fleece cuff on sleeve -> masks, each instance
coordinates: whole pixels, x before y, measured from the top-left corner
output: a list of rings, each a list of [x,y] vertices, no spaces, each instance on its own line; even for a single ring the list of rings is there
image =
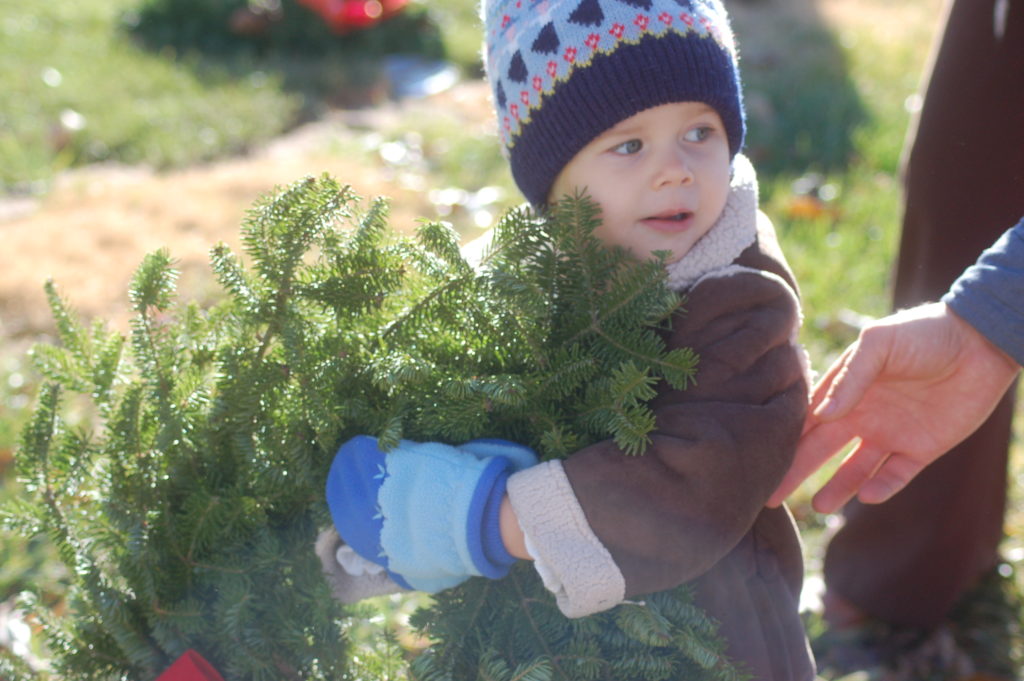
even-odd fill
[[[622,602],[625,596],[625,579],[611,555],[591,529],[560,462],[549,461],[516,473],[509,477],[507,488],[511,504],[526,538],[528,549],[547,588],[555,595],[559,609],[569,618],[581,617],[608,609]]]

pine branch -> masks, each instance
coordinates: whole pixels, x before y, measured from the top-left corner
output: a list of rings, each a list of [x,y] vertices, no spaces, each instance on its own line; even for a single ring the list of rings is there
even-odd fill
[[[481,261],[472,266],[459,251],[457,236],[443,224],[423,224],[414,240],[387,229],[388,202],[378,199],[363,213],[352,190],[326,177],[302,180],[257,203],[243,221],[244,260],[221,244],[211,251],[211,267],[226,296],[210,309],[176,303],[174,262],[165,250],[146,257],[132,281],[129,299],[135,314],[129,343],[97,324],[85,329],[49,284],[61,346],[37,348],[35,361],[50,379],[23,434],[17,459],[29,496],[6,507],[7,524],[49,536],[74,577],[68,597],[76,609],[63,615],[43,613],[54,666],[63,679],[152,678],[187,647],[196,647],[230,681],[295,678],[317,681],[353,677],[376,666],[351,661],[342,627],[349,613],[330,597],[311,547],[318,529],[330,523],[322,495],[327,471],[338,444],[357,434],[376,435],[385,449],[404,438],[458,442],[479,436],[507,438],[535,448],[548,458],[561,457],[597,440],[614,439],[627,452],[640,454],[655,423],[646,403],[660,378],[680,388],[693,373],[696,357],[682,349],[667,353],[661,334],[679,302],[664,289],[662,267],[627,263],[625,254],[602,248],[591,234],[597,223],[595,206],[578,199],[541,218],[517,209],[503,219]],[[725,678],[716,636],[695,618],[685,590],[664,595],[656,612],[612,612],[570,622],[529,566],[519,565],[505,581],[472,580],[436,596],[436,604],[413,615],[438,641],[409,671],[423,681],[486,678],[531,681],[619,678],[646,681],[692,673],[694,681]],[[61,418],[61,393],[90,404],[84,424],[70,428]]]
[[[540,646],[541,654],[535,661],[550,664],[552,677],[571,681],[572,676],[568,675],[559,663],[560,659],[556,652],[549,646],[547,638],[541,630],[531,610],[531,604],[536,600],[526,592],[518,574],[513,573],[505,580],[511,582],[519,601],[522,605],[522,610],[526,620]]]

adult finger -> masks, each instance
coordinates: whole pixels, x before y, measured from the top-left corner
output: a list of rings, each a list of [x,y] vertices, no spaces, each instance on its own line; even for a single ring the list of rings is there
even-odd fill
[[[843,424],[831,423],[818,423],[810,428],[800,439],[792,464],[775,491],[765,504],[770,507],[779,506],[804,480],[815,472],[827,461],[846,446],[854,438]]]
[[[834,360],[825,372],[817,381],[811,391],[809,409],[809,418],[814,418],[814,414],[818,407],[829,392],[836,377],[845,366],[848,361],[850,355],[853,351],[855,345],[851,345],[843,350],[839,357]]]
[[[873,341],[876,336],[862,333],[861,338],[851,346],[852,350],[830,383],[822,401],[815,411],[815,416],[824,421],[831,421],[841,418],[852,410],[860,401],[866,392],[882,371],[885,365],[887,344]]]
[[[889,451],[860,442],[849,454],[830,479],[815,495],[812,500],[813,509],[821,513],[832,513],[844,505],[856,495],[866,481],[870,480],[883,464],[889,455]]]
[[[870,480],[866,481],[858,493],[858,499],[864,503],[875,504],[886,501],[906,486],[927,464],[902,454],[894,454],[887,459]]]

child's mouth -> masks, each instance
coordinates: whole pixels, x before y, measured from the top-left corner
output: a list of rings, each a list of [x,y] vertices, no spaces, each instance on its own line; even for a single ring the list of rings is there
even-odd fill
[[[689,224],[693,216],[693,212],[680,211],[682,212],[667,212],[663,214],[649,216],[643,220],[648,226],[659,231],[676,231],[685,229]]]
[[[691,217],[692,213],[687,211],[671,212],[667,212],[655,215],[649,216],[644,220],[654,220],[659,221],[663,220],[670,221],[680,221],[685,220]]]

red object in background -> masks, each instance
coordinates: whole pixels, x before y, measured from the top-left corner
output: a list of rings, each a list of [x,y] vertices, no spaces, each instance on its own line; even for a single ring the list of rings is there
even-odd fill
[[[166,670],[160,675],[156,681],[223,681],[222,676],[196,651],[189,649],[184,653]]]
[[[296,0],[301,4],[321,15],[332,29],[338,33],[345,33],[370,27],[382,20],[389,18],[398,12],[407,4],[409,0]]]

